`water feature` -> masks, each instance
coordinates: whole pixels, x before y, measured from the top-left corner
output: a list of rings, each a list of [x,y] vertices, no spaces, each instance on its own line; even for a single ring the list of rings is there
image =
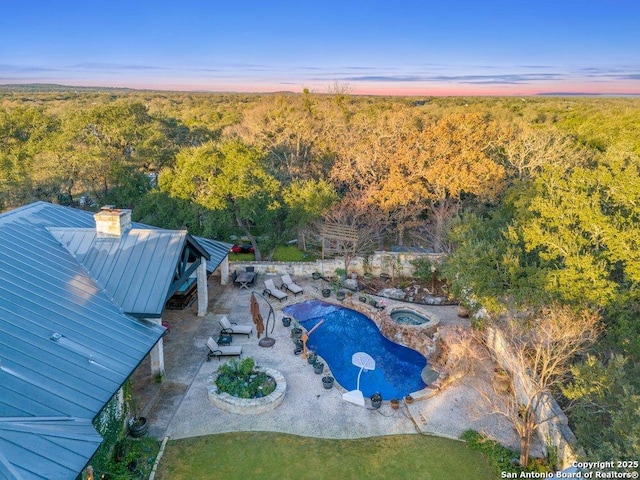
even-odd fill
[[[383,399],[402,398],[408,394],[422,389],[426,386],[420,375],[427,363],[426,358],[416,351],[386,339],[371,320],[362,314],[344,307],[316,300],[311,300],[289,306],[282,309],[286,314],[293,317],[304,327],[309,330],[324,319],[324,323],[309,336],[307,347],[321,356],[329,366],[333,375],[341,386],[347,390],[355,390],[359,370],[351,362],[353,354],[360,351],[368,354],[375,360],[376,370],[363,373],[360,382],[360,389],[366,398],[377,391],[382,394]]]

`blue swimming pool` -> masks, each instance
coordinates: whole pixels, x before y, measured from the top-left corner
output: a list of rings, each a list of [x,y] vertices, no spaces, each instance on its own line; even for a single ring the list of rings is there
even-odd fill
[[[322,319],[326,321],[310,335],[307,344],[308,348],[324,358],[337,382],[347,390],[355,390],[359,369],[351,364],[351,357],[355,352],[362,351],[370,355],[377,362],[375,371],[362,372],[360,388],[366,398],[377,391],[382,394],[383,399],[401,398],[426,386],[421,377],[421,373],[427,363],[425,357],[418,352],[390,341],[381,334],[375,324],[364,315],[350,309],[317,300],[312,300],[288,306],[283,309],[286,314],[294,318],[308,331]]]

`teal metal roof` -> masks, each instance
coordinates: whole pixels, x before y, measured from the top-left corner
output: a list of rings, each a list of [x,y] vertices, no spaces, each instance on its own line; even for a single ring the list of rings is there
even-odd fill
[[[158,317],[163,313],[167,292],[172,282],[176,266],[180,260],[187,235],[187,231],[176,231],[134,228],[124,233],[121,238],[98,238],[95,229],[49,228],[51,233],[90,273],[104,290],[124,312],[139,316]]]
[[[0,215],[0,479],[75,479],[100,444],[100,439],[91,422],[164,333],[164,328],[154,323],[136,319],[123,312],[144,302],[146,297],[154,297],[145,308],[156,309],[161,295],[155,295],[157,290],[166,292],[175,270],[174,254],[189,236],[184,232],[170,232],[134,224],[125,249],[113,250],[88,232],[96,228],[92,213],[42,202],[37,202]],[[149,265],[146,275],[156,277],[157,285],[133,281],[138,273],[129,279],[124,264],[133,264],[138,253],[150,261],[136,266]],[[228,248],[212,243],[221,250],[216,254],[226,256]],[[156,263],[172,263],[171,269]],[[129,296],[135,297],[129,307]]]

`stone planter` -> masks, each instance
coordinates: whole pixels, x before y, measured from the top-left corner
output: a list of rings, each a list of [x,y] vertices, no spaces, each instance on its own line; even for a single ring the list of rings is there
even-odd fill
[[[330,296],[331,292],[331,290],[327,288],[326,289],[322,289],[321,293],[324,298],[328,298]]]
[[[390,402],[391,408],[395,410],[397,410],[399,407],[400,403],[398,399],[392,399]]]
[[[408,396],[405,396],[404,400],[406,404],[412,404],[414,401],[413,397],[410,395],[406,395]]]
[[[289,317],[284,317],[283,316],[282,321],[284,327],[289,327],[291,324],[292,319]]]
[[[218,393],[215,383],[217,376],[217,371],[207,379],[207,390],[210,403],[216,407],[232,413],[243,414],[260,414],[274,409],[280,405],[284,399],[287,385],[284,377],[279,371],[269,368],[260,369],[273,378],[276,382],[276,389],[270,394],[261,398],[245,399],[232,396],[225,392]]]
[[[370,398],[372,408],[377,409],[381,407],[382,401],[382,396],[378,393],[374,393]]]
[[[314,365],[316,362],[317,358],[317,354],[313,352],[309,351],[307,353],[307,360],[309,364]]]
[[[314,369],[314,373],[317,374],[322,374],[324,370],[324,363],[322,362],[317,362],[313,365]]]
[[[330,389],[332,388],[334,383],[334,379],[332,376],[328,375],[327,375],[322,378],[323,387],[326,389]]]
[[[321,274],[318,272],[313,272],[312,274],[312,278],[315,280],[319,280],[321,278]]]
[[[336,296],[337,300],[341,301],[345,299],[346,295],[346,292],[342,291],[338,291],[337,293],[336,291]]]

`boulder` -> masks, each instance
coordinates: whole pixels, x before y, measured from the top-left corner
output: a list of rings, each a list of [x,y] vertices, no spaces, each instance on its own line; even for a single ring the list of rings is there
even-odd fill
[[[394,288],[386,288],[377,293],[379,294],[377,295],[389,298],[398,300],[402,300],[404,299],[406,294],[403,290]]]

